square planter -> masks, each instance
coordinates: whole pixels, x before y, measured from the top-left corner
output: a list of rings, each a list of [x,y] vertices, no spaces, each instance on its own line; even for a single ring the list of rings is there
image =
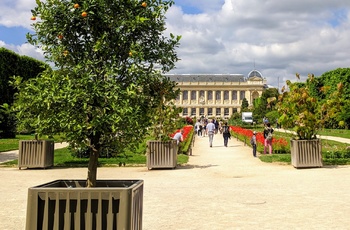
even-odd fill
[[[176,168],[177,162],[177,155],[178,147],[176,141],[177,140],[165,141],[156,141],[152,140],[147,142],[147,167],[148,169],[159,168],[172,168],[172,169]]]
[[[97,229],[104,230],[142,230],[143,192],[143,180],[97,180],[96,187],[90,188],[85,187],[86,180],[57,180],[45,184],[29,188],[28,193],[26,224],[26,230],[41,229],[76,229],[93,230]]]
[[[291,140],[291,161],[292,165],[296,168],[302,168],[321,167],[323,166],[322,155],[322,149],[321,142],[318,138],[313,140]]]
[[[19,143],[19,149],[18,166],[20,170],[22,167],[33,168],[45,168],[52,167],[54,163],[54,141],[52,140],[21,140]]]

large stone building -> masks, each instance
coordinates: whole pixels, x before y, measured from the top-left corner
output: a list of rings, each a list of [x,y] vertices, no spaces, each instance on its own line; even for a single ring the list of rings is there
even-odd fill
[[[240,112],[242,101],[245,97],[250,105],[252,105],[254,99],[260,97],[262,93],[267,87],[266,80],[259,71],[253,70],[245,78],[243,74],[178,74],[166,75],[173,81],[177,82],[177,86],[181,92],[175,103],[179,107],[183,108],[183,112],[180,114],[183,118],[187,116],[194,117],[221,117],[226,119],[236,112]]]

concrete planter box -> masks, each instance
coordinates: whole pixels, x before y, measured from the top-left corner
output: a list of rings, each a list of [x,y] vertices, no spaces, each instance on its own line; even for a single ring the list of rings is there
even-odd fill
[[[19,149],[18,166],[20,170],[22,167],[33,168],[45,168],[52,167],[54,163],[54,141],[52,140],[23,140],[19,142]]]
[[[176,141],[177,140],[165,141],[156,141],[152,140],[147,142],[147,167],[148,169],[159,168],[172,168],[172,169],[176,168],[177,162],[177,155],[178,147]]]
[[[95,188],[85,188],[86,180],[57,180],[45,184],[29,188],[28,195],[26,223],[26,230],[41,229],[76,229],[93,230],[97,229],[104,230],[142,230],[143,194],[143,180],[98,180]]]
[[[291,140],[291,161],[292,165],[296,168],[302,168],[321,167],[323,166],[322,155],[322,149],[321,142],[318,138],[313,140]]]

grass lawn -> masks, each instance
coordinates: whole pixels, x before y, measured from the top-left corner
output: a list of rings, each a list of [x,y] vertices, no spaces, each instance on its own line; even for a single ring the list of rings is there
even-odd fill
[[[115,157],[107,158],[99,158],[99,167],[105,167],[126,166],[146,166],[146,155],[142,153],[138,154],[126,153],[128,154],[122,154]],[[87,158],[83,158],[73,157],[70,151],[66,147],[61,149],[56,149],[54,153],[54,167],[87,167],[89,159]],[[178,164],[183,164],[188,162],[188,155],[180,154],[178,157]],[[17,167],[18,164],[18,160],[14,160],[1,164],[2,165],[10,167]]]
[[[8,151],[15,150],[19,149],[19,141],[22,140],[35,140],[35,138],[34,134],[32,135],[16,135],[16,138],[12,138],[0,139],[0,152],[4,152]],[[54,140],[60,142],[62,141],[62,138],[58,136],[56,136],[55,135]],[[39,139],[45,139],[46,140],[51,138],[45,137]]]

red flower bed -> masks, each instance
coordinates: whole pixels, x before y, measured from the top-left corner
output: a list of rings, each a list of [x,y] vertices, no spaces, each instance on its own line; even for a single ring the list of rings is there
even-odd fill
[[[254,131],[235,126],[230,126],[231,130],[235,133],[241,136],[243,136],[243,138],[247,138],[249,141],[253,134],[253,132]],[[272,144],[273,144],[275,150],[285,150],[288,145],[288,143],[286,139],[282,138],[278,138],[274,137],[272,140]],[[258,145],[259,143],[264,146],[264,139],[263,132],[257,132],[256,137]]]

